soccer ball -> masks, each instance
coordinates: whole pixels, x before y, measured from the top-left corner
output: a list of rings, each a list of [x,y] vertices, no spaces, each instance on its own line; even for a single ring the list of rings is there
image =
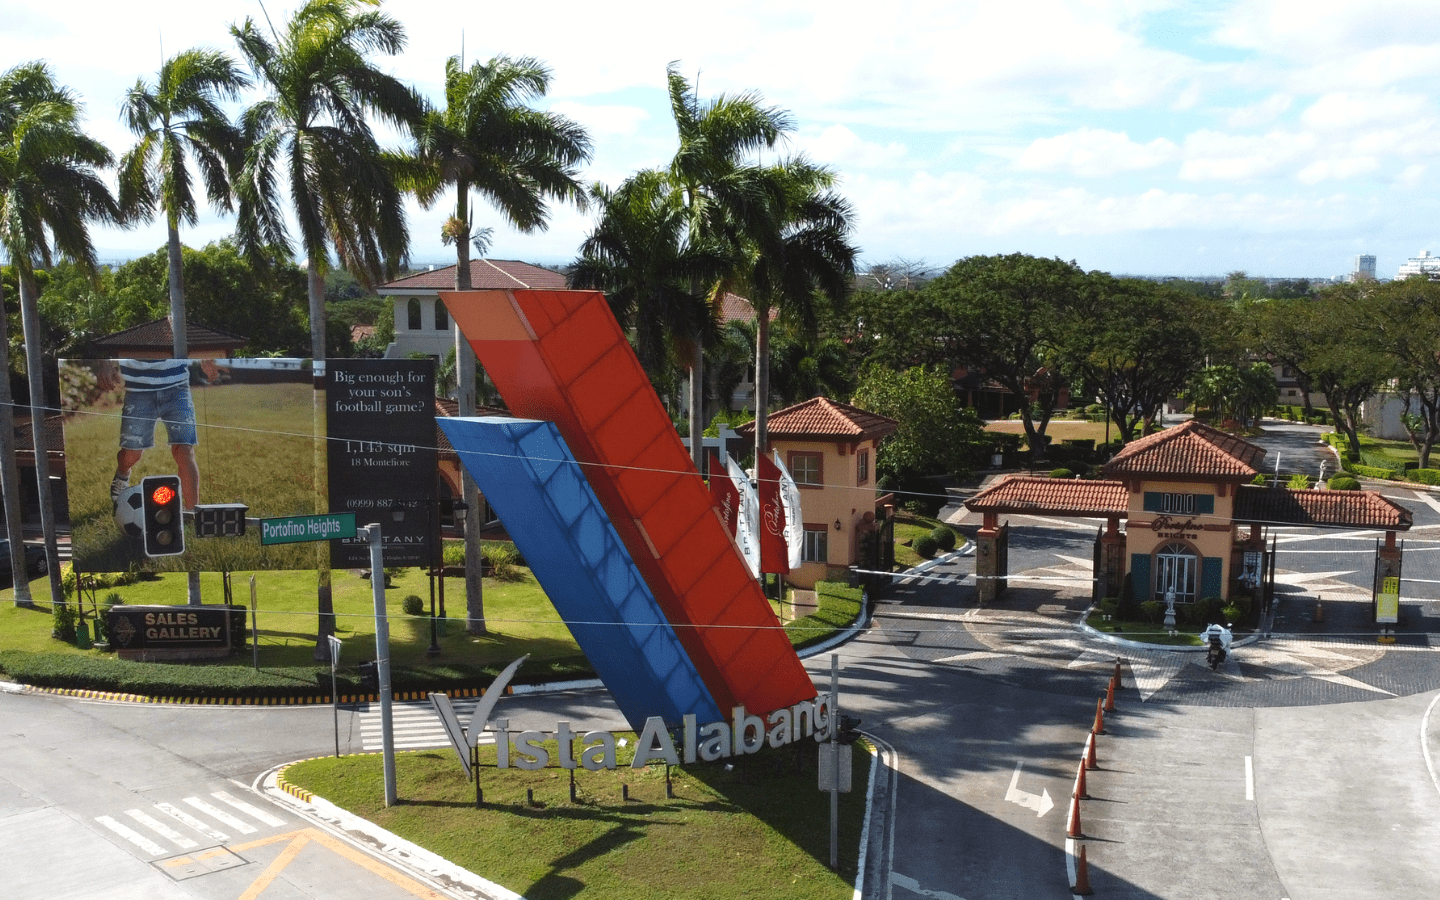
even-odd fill
[[[116,524],[124,534],[136,539],[142,539],[144,535],[143,528],[143,506],[142,485],[133,485],[122,491],[117,501],[115,511]]]

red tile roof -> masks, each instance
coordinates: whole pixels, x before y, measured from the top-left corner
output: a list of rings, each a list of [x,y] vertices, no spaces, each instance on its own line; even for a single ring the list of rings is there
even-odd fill
[[[1315,490],[1298,490],[1242,485],[1237,495],[1234,519],[1240,522],[1350,528],[1382,528],[1388,530],[1408,530],[1413,523],[1411,512],[1373,491]]]
[[[114,354],[120,354],[126,351],[134,352],[163,350],[168,357],[173,347],[173,333],[170,320],[167,316],[119,332],[94,339],[89,345],[93,350]],[[248,342],[248,338],[218,329],[209,327],[187,319],[186,326],[186,341],[188,350],[209,349],[233,350],[244,346]]]
[[[751,302],[746,298],[728,292],[721,295],[719,303],[719,320],[722,325],[731,321],[752,322],[755,318],[755,311]],[[769,316],[769,320],[774,321],[778,315],[778,309],[771,308]]]
[[[565,275],[520,261],[481,259],[470,261],[472,289],[479,290],[532,289],[543,290],[562,290],[567,288]],[[411,292],[453,290],[455,286],[455,266],[451,265],[406,276],[379,286],[378,292],[382,294],[401,291]]]
[[[1027,514],[1051,514],[1096,517],[1107,516],[1127,516],[1129,493],[1123,482],[1079,479],[1054,479],[1043,477],[1012,475],[994,484],[965,501],[965,507],[976,512]]]
[[[825,397],[817,397],[771,413],[767,416],[767,433],[770,439],[783,438],[799,439],[804,438],[874,438],[889,435],[898,427],[898,422]],[[754,437],[754,422],[746,422],[735,429],[741,436]]]
[[[1191,419],[1183,424],[1133,441],[1102,467],[1102,473],[1109,477],[1155,475],[1191,476],[1232,478],[1252,478],[1260,471],[1256,466],[1267,452],[1260,447]]]

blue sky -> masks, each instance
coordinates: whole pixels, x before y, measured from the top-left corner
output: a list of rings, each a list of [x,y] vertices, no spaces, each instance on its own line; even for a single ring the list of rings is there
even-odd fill
[[[721,5],[664,2],[480,4],[413,0],[384,7],[408,28],[409,48],[381,64],[438,100],[445,57],[461,51],[461,29],[469,60],[501,54],[538,56],[555,70],[547,105],[585,124],[597,149],[584,178],[609,183],[670,158],[675,139],[664,92],[665,65],[677,59],[705,98],[752,89],[793,114],[798,127],[784,152],[802,152],[834,169],[856,212],[856,240],[867,263],[903,258],[941,268],[966,255],[1017,252],[1074,259],[1084,268],[1136,274],[1217,275],[1233,270],[1285,277],[1341,275],[1359,252],[1375,254],[1382,278],[1424,248],[1440,253],[1440,204],[1433,190],[1440,121],[1428,89],[1440,81],[1440,5],[1430,0],[1246,0],[1238,3],[1080,0],[1016,3],[901,0],[887,4],[782,4],[737,0]],[[119,97],[139,77],[153,78],[162,54],[200,45],[233,50],[227,25],[262,13],[257,0],[218,0],[209,4],[148,0],[126,7],[86,0],[48,5],[0,0],[0,58],[4,65],[41,57],[87,101],[89,128],[119,155],[131,142],[118,120]],[[556,208],[547,233],[520,235],[482,205],[476,224],[496,227],[491,256],[549,262],[570,260],[591,224],[590,214]],[[450,203],[410,215],[414,260],[445,261],[438,230]],[[162,227],[96,233],[103,257],[147,253],[164,243]],[[231,233],[232,220],[212,214],[182,237],[196,246]],[[272,0],[268,14],[278,22],[295,4]]]

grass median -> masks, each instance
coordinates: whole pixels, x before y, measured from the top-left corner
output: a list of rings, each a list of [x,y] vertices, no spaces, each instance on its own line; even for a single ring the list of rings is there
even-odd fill
[[[377,755],[313,759],[287,768],[284,779],[532,900],[568,900],[573,897],[661,896],[675,900],[723,897],[835,900],[852,897],[871,756],[861,744],[853,749],[853,791],[840,795],[839,872],[829,870],[829,797],[817,789],[817,749],[811,740],[724,761],[670,769],[674,798],[666,796],[664,766],[628,769],[635,741],[633,733],[618,754],[621,768],[605,771],[574,770],[576,799],[571,801],[569,773],[561,768],[496,770],[493,748],[482,747],[481,783],[486,804],[477,810],[473,782],[468,782],[452,750],[397,753],[398,805],[383,807],[381,758]]]

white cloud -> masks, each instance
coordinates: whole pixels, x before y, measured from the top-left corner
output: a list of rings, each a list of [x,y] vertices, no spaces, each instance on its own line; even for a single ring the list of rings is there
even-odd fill
[[[1176,159],[1179,149],[1176,144],[1162,137],[1143,144],[1132,141],[1127,134],[1092,128],[1082,128],[1065,134],[1033,141],[1015,161],[1014,166],[1018,170],[1048,172],[1066,172],[1085,177],[1101,177],[1123,172],[1154,168]]]
[[[1373,157],[1351,157],[1319,160],[1304,167],[1296,175],[1296,179],[1304,184],[1310,185],[1329,180],[1342,180],[1375,171],[1380,167],[1380,161]]]
[[[1289,94],[1275,93],[1261,101],[1232,111],[1226,119],[1227,126],[1234,128],[1244,128],[1269,124],[1290,108],[1293,99]]]
[[[906,159],[907,151],[905,144],[897,141],[882,143],[864,140],[847,126],[837,124],[818,130],[802,129],[795,143],[813,159],[839,170],[889,168],[900,164]]]
[[[1188,181],[1245,181],[1283,172],[1293,168],[1297,158],[1315,146],[1314,137],[1305,133],[1273,132],[1263,135],[1236,135],[1204,130],[1187,135],[1184,145],[1184,159],[1178,177]]]

